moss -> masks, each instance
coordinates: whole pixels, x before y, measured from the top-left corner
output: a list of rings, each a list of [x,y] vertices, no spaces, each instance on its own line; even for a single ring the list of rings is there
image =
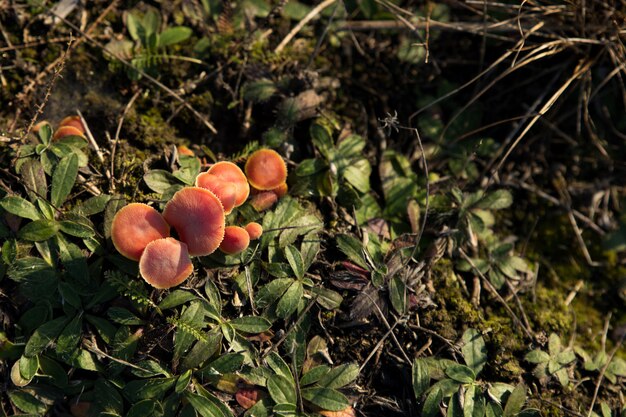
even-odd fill
[[[573,317],[571,312],[565,304],[565,297],[568,295],[561,289],[548,288],[542,284],[538,284],[534,291],[534,297],[526,296],[521,299],[526,314],[534,331],[543,331],[547,333],[556,333],[561,335],[565,333],[569,333],[572,329]]]
[[[131,111],[127,116],[125,123],[126,130],[130,139],[137,141],[138,146],[145,147],[161,147],[168,144],[182,144],[183,141],[177,137],[176,130],[165,121],[159,111],[156,107],[152,107],[140,113],[136,111]]]

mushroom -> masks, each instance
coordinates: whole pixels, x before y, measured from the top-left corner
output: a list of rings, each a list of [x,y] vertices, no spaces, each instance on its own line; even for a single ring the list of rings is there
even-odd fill
[[[237,197],[235,203],[235,207],[242,205],[248,198],[250,191],[248,180],[242,170],[234,163],[226,161],[221,161],[212,165],[207,172],[210,174],[214,175],[227,182],[234,184],[237,188]]]
[[[73,126],[61,126],[60,128],[56,130],[53,136],[53,140],[58,140],[64,137],[69,136],[78,136],[84,139],[85,139],[84,133],[75,127]]]
[[[214,193],[220,200],[223,206],[225,214],[230,214],[237,200],[237,186],[230,182],[223,180],[219,177],[208,172],[205,172],[198,175],[194,184],[198,187],[206,188]]]
[[[224,238],[219,247],[221,251],[229,255],[237,254],[245,250],[249,245],[250,241],[250,237],[245,229],[238,226],[227,226],[225,229]]]
[[[272,191],[262,191],[253,195],[250,200],[250,204],[259,212],[269,209],[273,205],[277,202],[278,196]]]
[[[211,254],[218,248],[224,237],[225,219],[224,210],[222,204],[216,195],[207,189],[199,187],[186,187],[175,193],[171,200],[165,206],[163,216],[170,225],[175,228],[180,240],[187,244],[190,256],[202,256]]]
[[[139,268],[142,278],[149,284],[158,289],[164,289],[179,285],[193,272],[193,266],[188,252],[188,248],[186,244],[170,237],[152,241],[146,247],[139,261]]]
[[[253,153],[248,159],[245,165],[245,173],[251,185],[255,188],[262,191],[271,190],[280,186],[286,182],[287,174],[287,170],[286,165],[282,158],[276,151],[269,149],[260,149]]]
[[[75,115],[71,115],[73,116],[68,116],[63,119],[59,124],[59,128],[66,126],[70,126],[75,128],[81,132],[81,136],[84,136],[86,130],[84,126],[80,117],[81,116]]]
[[[194,152],[185,145],[180,145],[177,147],[177,151],[179,155],[191,156],[195,156]]]
[[[277,187],[271,190],[273,192],[277,195],[278,198],[280,198],[286,195],[288,191],[288,187],[286,182],[283,183]]]
[[[139,203],[132,203],[125,206],[118,211],[114,217],[111,226],[111,239],[116,249],[124,256],[135,261],[139,260],[146,246],[154,240],[164,238],[170,236],[170,228],[161,214],[153,208],[145,204]]]
[[[256,222],[249,222],[244,228],[248,234],[250,239],[251,240],[255,240],[259,238],[262,234],[263,233],[263,229],[262,225]]]

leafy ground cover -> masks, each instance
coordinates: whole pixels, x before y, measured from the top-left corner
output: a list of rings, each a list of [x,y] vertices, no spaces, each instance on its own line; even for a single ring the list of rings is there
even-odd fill
[[[624,6],[610,2],[402,2],[382,0],[303,2],[182,0],[173,2],[33,1],[0,4],[2,128],[0,155],[0,415],[104,416],[443,416],[625,416],[626,312],[624,181],[625,104]],[[181,285],[156,290],[141,278],[138,263],[119,254],[110,236],[114,216],[129,203],[144,203],[161,212],[178,191],[195,185],[197,176],[219,161],[230,161],[242,168],[256,150],[275,149],[286,162],[288,192],[262,207],[254,196],[226,216],[225,225],[261,224],[264,233],[240,253],[192,256],[193,272]],[[59,124],[69,114],[82,130],[68,132]]]

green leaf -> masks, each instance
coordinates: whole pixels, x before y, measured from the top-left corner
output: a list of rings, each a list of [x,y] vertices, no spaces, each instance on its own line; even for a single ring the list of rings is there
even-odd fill
[[[407,309],[408,295],[409,295],[405,284],[401,278],[397,275],[394,275],[389,281],[388,286],[389,296],[392,305],[398,314],[403,315],[406,313]]]
[[[46,413],[47,407],[44,403],[32,395],[24,391],[9,391],[8,394],[9,398],[13,404],[23,412],[38,415],[42,415]]]
[[[264,102],[268,100],[278,91],[276,86],[272,80],[266,79],[260,79],[250,82],[246,83],[243,87],[243,96],[245,100],[251,101],[257,103]]]
[[[293,381],[293,376],[289,366],[279,354],[274,351],[267,356],[266,361],[269,367],[278,375],[282,376],[287,379]]]
[[[63,157],[60,161],[52,176],[51,195],[51,204],[57,208],[61,206],[69,195],[75,183],[78,173],[78,157],[74,154],[70,154],[70,155]]]
[[[310,388],[304,388],[301,392],[302,398],[325,410],[334,411],[340,411],[349,406],[349,401],[343,394],[333,389],[327,388],[322,388],[312,387]]]
[[[174,386],[178,378],[176,377],[170,377],[168,378],[153,378],[145,380],[136,380],[128,382],[123,389],[123,393],[131,403],[135,403],[144,399],[160,398],[171,388]]]
[[[297,417],[296,408],[296,404],[280,403],[276,404],[272,407],[273,416],[282,417]]]
[[[446,415],[446,417],[463,417],[464,413],[460,403],[459,393],[457,392],[451,397],[448,403],[448,407]]]
[[[65,233],[71,236],[83,238],[93,237],[96,233],[93,224],[86,217],[74,214],[66,214],[63,219],[59,222],[60,230]]]
[[[57,234],[59,230],[59,223],[52,220],[36,220],[27,224],[18,231],[18,237],[25,240],[38,242],[47,240]]]
[[[243,364],[245,359],[244,355],[240,353],[228,353],[220,356],[205,367],[219,373],[223,374],[227,373],[231,373],[239,370]]]
[[[334,146],[332,138],[326,128],[318,124],[313,124],[310,128],[310,133],[313,144],[317,147],[318,151],[328,160],[332,159],[334,155]]]
[[[19,171],[22,181],[30,200],[34,202],[37,198],[41,198],[45,199],[47,195],[47,179],[42,165],[40,161],[36,159],[28,159],[21,167]]]
[[[187,369],[196,368],[202,364],[221,349],[222,333],[208,333],[206,336],[207,341],[201,340],[197,341],[195,344],[184,358],[182,362],[182,369]]]
[[[525,355],[525,360],[528,362],[537,364],[542,363],[548,362],[550,359],[550,355],[547,353],[539,349],[535,349]]]
[[[33,204],[26,200],[20,197],[16,196],[5,196],[0,202],[0,206],[5,210],[10,213],[22,218],[26,218],[32,220],[37,220],[41,217],[39,212]]]
[[[38,136],[41,141],[42,144],[47,145],[49,144],[52,137],[52,129],[49,123],[45,122],[44,122],[37,133]]]
[[[519,383],[515,388],[510,395],[508,399],[504,408],[503,417],[515,417],[521,410],[526,400],[526,396],[527,388],[525,384]]]
[[[203,320],[204,316],[204,310],[202,307],[202,303],[194,301],[192,302],[185,308],[178,321],[184,324],[184,326],[179,326],[176,331],[174,345],[174,360],[178,360],[183,357],[184,354],[199,337],[202,333],[200,330],[204,324]]]
[[[26,380],[31,380],[35,375],[39,367],[39,360],[37,355],[29,357],[25,356],[20,357],[19,362],[19,370],[22,377]]]
[[[485,413],[486,401],[484,396],[480,387],[476,385],[470,385],[467,389],[464,396],[463,411],[463,417],[484,417]]]
[[[162,310],[170,309],[198,298],[195,294],[184,290],[177,289],[173,291],[164,298],[157,306]]]
[[[164,170],[157,169],[155,170],[151,170],[146,173],[143,178],[148,187],[155,192],[162,194],[168,189],[173,186],[183,183],[171,173]]]
[[[326,288],[320,287],[313,287],[309,289],[309,290],[314,297],[317,297],[316,300],[318,304],[327,309],[331,310],[339,308],[343,301],[343,297],[337,292]]]
[[[144,400],[137,403],[132,405],[132,406],[125,415],[125,417],[137,417],[154,416],[158,416],[162,415],[163,411],[163,407],[159,401],[151,400]]]
[[[92,197],[72,208],[72,212],[82,216],[91,216],[100,213],[105,210],[107,204],[110,200],[111,196],[106,194],[102,194],[97,196]]]
[[[281,375],[273,375],[268,378],[267,383],[267,388],[272,399],[277,403],[296,404],[297,397],[296,399],[295,385],[293,382]]]
[[[350,260],[359,266],[365,269],[369,269],[368,265],[364,258],[363,252],[363,246],[361,242],[355,238],[349,235],[341,234],[336,237],[336,241],[339,248]]]
[[[510,207],[513,202],[513,197],[511,193],[507,190],[502,189],[487,194],[480,200],[478,202],[475,207],[482,209],[488,209],[495,210],[502,209]]]
[[[467,329],[464,333],[462,338],[464,343],[462,350],[463,356],[466,363],[474,372],[476,375],[480,373],[487,361],[487,351],[484,340],[481,334],[474,329]]]
[[[81,339],[82,321],[82,315],[78,314],[72,319],[58,336],[56,351],[59,355],[68,354],[77,346]]]
[[[246,317],[241,317],[230,320],[230,324],[237,330],[247,333],[253,333],[251,334],[261,333],[271,328],[272,323],[265,318],[261,317],[245,316]]]
[[[364,159],[359,159],[347,167],[343,173],[344,178],[361,193],[366,193],[370,191],[370,183],[369,179],[371,175],[372,169],[368,160]]]
[[[473,370],[469,367],[462,365],[459,364],[455,365],[448,366],[445,370],[446,375],[450,378],[458,382],[467,384],[475,381],[476,376]]]
[[[67,317],[63,316],[48,322],[38,327],[28,341],[25,347],[24,355],[29,356],[33,356],[40,353],[61,333],[67,322]]]
[[[67,387],[68,383],[68,378],[67,371],[57,362],[45,356],[42,356],[39,358],[42,377],[44,377],[51,382],[55,386],[63,389]]]
[[[312,368],[301,377],[300,382],[300,386],[304,386],[312,384],[318,381],[325,375],[330,371],[330,367],[327,365],[320,365]]]
[[[163,47],[168,46],[185,41],[192,35],[192,31],[190,28],[183,26],[175,26],[166,29],[160,33],[159,38],[159,46]]]
[[[502,417],[503,413],[502,407],[498,404],[494,402],[489,402],[491,403],[488,403],[485,412],[486,410],[486,417]]]
[[[305,271],[304,268],[304,264],[302,256],[300,252],[292,245],[289,245],[284,248],[284,253],[287,260],[292,270],[297,278],[300,279],[304,278]]]
[[[107,314],[110,319],[114,322],[119,324],[128,325],[141,325],[145,323],[144,321],[128,310],[124,308],[120,307],[112,307],[107,310]]]
[[[430,377],[427,364],[423,359],[416,358],[413,362],[412,371],[412,382],[413,390],[416,400],[420,401],[419,400],[422,395],[426,392],[430,385]]]
[[[443,399],[443,395],[441,389],[433,389],[426,398],[422,411],[421,417],[435,417],[440,415],[440,404]]]
[[[326,388],[340,388],[345,386],[349,384],[354,381],[357,377],[359,373],[359,366],[356,364],[343,364],[332,369],[322,378],[319,381],[319,385]]]
[[[562,365],[566,365],[576,360],[575,352],[571,349],[566,349],[558,354],[555,359],[558,363]]]
[[[98,393],[94,401],[104,413],[111,413],[108,415],[114,415],[121,416],[123,409],[123,399],[119,392],[111,382],[110,382],[101,378],[94,383],[94,391]]]
[[[276,314],[280,317],[285,319],[295,312],[298,306],[298,304],[303,296],[303,288],[302,283],[297,281],[293,281],[291,285],[287,289],[277,304],[276,309]]]
[[[137,41],[141,40],[140,35],[141,34],[143,35],[144,31],[142,27],[141,28],[141,23],[135,14],[130,11],[126,16],[126,26],[128,31],[130,35],[133,40]]]
[[[297,167],[295,172],[297,176],[304,177],[313,175],[324,170],[328,168],[327,163],[320,159],[306,159],[302,161]]]
[[[191,370],[187,370],[181,375],[179,377],[176,383],[175,388],[175,392],[178,393],[182,393],[187,387],[191,381],[192,376],[192,372]]]

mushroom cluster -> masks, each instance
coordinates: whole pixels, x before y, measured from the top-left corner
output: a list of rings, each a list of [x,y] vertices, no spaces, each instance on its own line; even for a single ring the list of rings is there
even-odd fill
[[[64,118],[59,124],[58,129],[55,130],[52,140],[57,141],[64,137],[71,136],[76,136],[80,137],[85,138],[85,134],[86,130],[79,115],[72,115]],[[36,134],[42,126],[50,123],[47,121],[43,121],[38,123],[33,127],[33,130]]]
[[[112,222],[111,237],[113,244],[120,254],[132,260],[138,261],[140,274],[144,280],[155,288],[164,289],[179,285],[193,273],[191,256],[208,256],[218,249],[228,255],[238,254],[246,249],[251,241],[261,237],[263,230],[259,223],[251,222],[244,226],[226,225],[226,216],[247,201],[258,211],[266,210],[287,192],[287,168],[281,156],[273,150],[261,149],[250,155],[243,171],[233,162],[221,161],[214,164],[205,172],[200,173],[195,180],[195,186],[181,189],[166,204],[162,214],[146,204],[132,203],[125,206],[117,212]],[[175,230],[177,238],[169,236],[171,227]]]

